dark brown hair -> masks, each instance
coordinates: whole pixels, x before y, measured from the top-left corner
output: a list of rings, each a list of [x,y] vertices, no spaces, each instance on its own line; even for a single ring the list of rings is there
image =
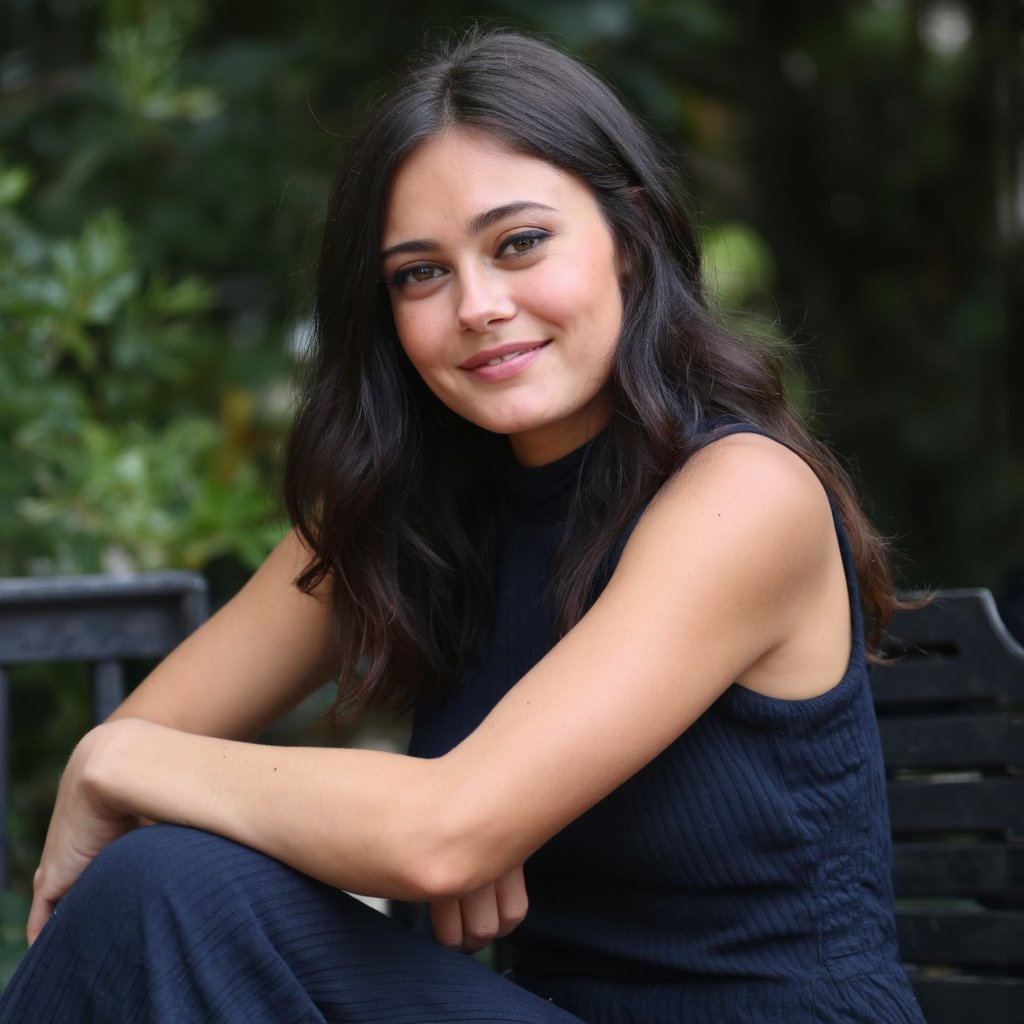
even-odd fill
[[[314,555],[296,583],[308,592],[327,584],[335,610],[342,665],[340,709],[344,712],[371,700],[402,708],[452,681],[486,617],[491,511],[478,483],[480,462],[499,440],[457,417],[429,393],[401,351],[378,266],[389,185],[399,163],[424,141],[453,126],[486,134],[518,153],[540,158],[579,177],[597,198],[627,272],[623,285],[624,318],[610,383],[615,411],[589,452],[552,581],[552,597],[563,631],[583,616],[600,588],[610,550],[668,476],[716,434],[707,427],[724,417],[752,424],[803,456],[823,481],[850,536],[869,637],[876,637],[894,604],[886,548],[859,507],[848,477],[831,452],[812,438],[786,401],[776,365],[764,347],[724,327],[709,313],[703,287],[698,239],[672,159],[637,116],[589,69],[551,46],[516,33],[473,33],[418,62],[376,108],[355,140],[330,200],[319,267],[315,347],[288,450],[284,491],[291,519]]]

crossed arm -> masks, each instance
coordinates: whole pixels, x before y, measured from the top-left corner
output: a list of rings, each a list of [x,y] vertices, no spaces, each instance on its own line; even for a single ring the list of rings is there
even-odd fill
[[[849,654],[849,618],[845,584],[826,497],[809,468],[787,450],[761,437],[741,435],[721,440],[697,455],[664,488],[641,519],[607,588],[584,618],[499,703],[476,731],[449,753],[432,761],[377,751],[264,746],[249,741],[269,722],[333,671],[328,609],[318,598],[300,594],[291,583],[306,557],[296,537],[288,536],[239,595],[163,663],[108,722],[89,732],[76,749],[65,772],[39,869],[28,927],[30,941],[91,858],[141,817],[195,826],[249,845],[333,886],[372,895],[433,902],[435,929],[442,941],[471,948],[491,931],[507,930],[526,911],[520,866],[537,847],[655,757],[735,680],[781,698],[811,696],[839,679]]]

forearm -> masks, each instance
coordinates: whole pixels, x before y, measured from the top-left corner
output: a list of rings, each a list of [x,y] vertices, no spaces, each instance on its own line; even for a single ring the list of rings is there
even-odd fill
[[[251,846],[329,884],[361,893],[408,899],[428,899],[453,887],[444,863],[446,843],[442,772],[440,762],[365,750],[265,746],[188,734],[143,721],[127,720],[99,727],[89,772],[90,782],[103,802],[121,812],[207,830]]]

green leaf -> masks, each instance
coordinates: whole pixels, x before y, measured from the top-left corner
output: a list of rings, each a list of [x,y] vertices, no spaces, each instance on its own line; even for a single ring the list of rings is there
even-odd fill
[[[713,225],[704,236],[705,275],[708,287],[725,306],[747,306],[769,288],[775,275],[774,261],[767,244],[750,225],[738,221]]]
[[[28,193],[33,181],[33,175],[26,167],[8,167],[0,163],[0,208],[11,207],[15,205]]]
[[[170,284],[161,276],[154,276],[146,292],[145,301],[154,314],[171,318],[183,317],[202,313],[210,308],[213,298],[213,291],[207,283],[197,276],[186,277],[174,284]]]

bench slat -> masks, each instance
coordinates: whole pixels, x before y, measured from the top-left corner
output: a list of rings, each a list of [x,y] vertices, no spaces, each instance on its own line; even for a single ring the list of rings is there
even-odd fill
[[[986,778],[970,781],[892,781],[887,790],[891,821],[894,833],[972,831],[1024,836],[1024,777],[1016,778]]]
[[[1003,685],[986,677],[961,655],[936,655],[926,657],[910,657],[902,661],[876,667],[872,674],[872,689],[876,707],[882,712],[895,705],[932,705],[983,701],[995,706],[1004,705],[1015,696],[1018,688],[1012,680],[1003,678]],[[927,677],[927,685],[922,685],[922,677]]]
[[[1013,891],[1019,892],[1024,907],[1024,845],[989,843],[963,845],[947,842],[895,842],[893,851],[894,861],[893,878],[896,892],[905,897],[937,896],[1002,897]]]
[[[905,962],[919,965],[932,964],[976,966],[1024,967],[1024,911],[1004,910],[989,911],[983,910],[900,909],[897,914],[897,930],[901,954]]]
[[[939,592],[928,605],[898,612],[892,622],[884,650],[898,660],[877,668],[871,679],[876,705],[882,710],[892,704],[934,703],[939,701],[968,700],[985,697],[996,703],[1024,702],[1024,650],[1008,631],[988,590],[977,588]]]
[[[890,768],[942,768],[966,765],[981,767],[1024,765],[1024,712],[998,714],[899,715],[880,719],[879,726],[886,765]]]
[[[1024,1001],[1024,978],[962,976],[945,977],[915,974],[911,976],[914,989],[928,1024],[964,1024],[969,1021],[978,1024],[1021,1024]]]

